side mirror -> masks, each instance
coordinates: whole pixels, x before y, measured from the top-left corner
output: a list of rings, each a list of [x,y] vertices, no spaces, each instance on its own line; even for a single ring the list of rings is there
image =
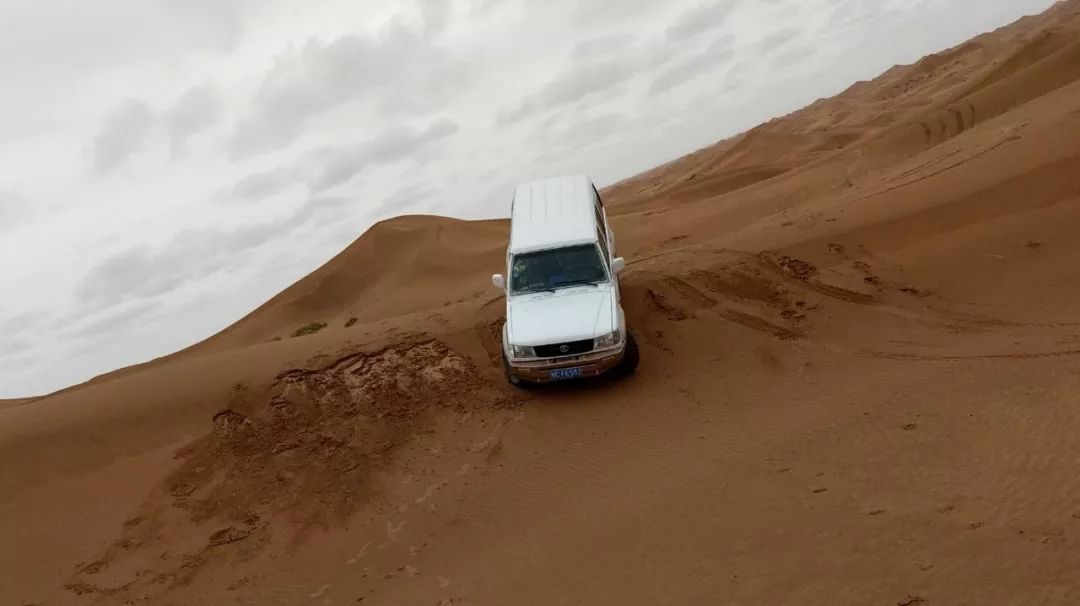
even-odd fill
[[[625,267],[625,260],[621,257],[616,257],[612,262],[611,266],[613,273],[617,274],[622,272]]]
[[[501,274],[494,274],[491,279],[494,286],[501,290],[506,290],[506,284],[504,276]]]

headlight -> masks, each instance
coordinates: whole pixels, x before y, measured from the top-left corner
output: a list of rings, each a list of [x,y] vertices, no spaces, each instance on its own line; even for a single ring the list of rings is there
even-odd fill
[[[535,358],[536,354],[534,348],[531,346],[521,346],[515,345],[511,347],[514,359]]]
[[[619,330],[617,330],[610,333],[594,339],[594,349],[600,349],[613,347],[617,345],[621,342],[621,334]]]

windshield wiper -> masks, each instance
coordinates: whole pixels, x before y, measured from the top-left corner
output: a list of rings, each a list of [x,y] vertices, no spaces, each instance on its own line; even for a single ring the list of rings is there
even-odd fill
[[[589,284],[587,285],[598,286],[603,280],[594,280],[578,279],[576,280],[570,280],[562,282],[554,286],[558,287]]]

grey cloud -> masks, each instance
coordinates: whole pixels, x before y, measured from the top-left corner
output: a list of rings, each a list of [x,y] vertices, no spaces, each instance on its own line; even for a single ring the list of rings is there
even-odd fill
[[[574,120],[558,129],[548,131],[538,135],[571,148],[578,148],[586,146],[593,142],[601,140],[608,143],[614,134],[627,124],[628,120],[625,115],[617,113],[605,113]]]
[[[106,114],[102,125],[92,144],[93,167],[96,173],[102,175],[109,173],[130,156],[141,150],[145,145],[154,125],[154,114],[146,103],[137,99],[130,98],[122,101]]]
[[[405,159],[428,145],[457,133],[459,128],[456,123],[443,118],[431,124],[421,132],[403,128],[396,128],[382,133],[373,139],[352,148],[320,150],[312,155],[309,162],[316,166],[315,173],[309,183],[313,191],[322,191],[349,181],[369,166],[397,162]]]
[[[471,2],[467,2],[465,6],[465,14],[471,17],[486,16],[493,12],[512,4],[513,0],[471,0]]]
[[[447,29],[453,17],[453,4],[452,0],[419,0],[421,15],[424,25],[424,32],[429,37],[437,36]]]
[[[292,221],[293,225],[302,225],[312,221],[317,225],[321,225],[339,216],[339,211],[344,207],[355,201],[353,198],[340,196],[318,196],[312,198],[293,214]]]
[[[650,86],[650,93],[655,94],[673,89],[694,79],[702,77],[717,77],[717,70],[728,63],[735,57],[734,44],[734,36],[727,35],[714,42],[704,50],[684,60],[666,68],[657,75]]]
[[[131,306],[106,313],[101,317],[71,331],[67,335],[82,339],[97,337],[109,333],[114,333],[123,328],[130,329],[139,319],[144,318],[162,307],[163,303],[159,301],[143,301]]]
[[[685,12],[668,27],[666,34],[668,40],[683,40],[695,37],[705,32],[723,25],[738,6],[738,0],[715,0],[697,6]]]
[[[174,158],[182,157],[186,152],[187,140],[192,136],[210,127],[220,119],[222,111],[221,102],[217,89],[207,83],[189,89],[180,96],[173,107],[165,114],[164,119],[169,136],[171,153]]]
[[[14,332],[24,330],[27,323],[34,320],[37,314],[32,310],[28,310],[0,320],[0,333],[10,337]]]
[[[552,80],[539,91],[525,98],[516,109],[500,115],[498,122],[503,125],[516,122],[528,116],[548,111],[583,100],[587,98],[612,89],[636,76],[639,70],[639,62],[629,57],[579,64]]]
[[[247,176],[238,181],[232,188],[230,194],[231,199],[248,202],[258,201],[272,196],[285,190],[292,184],[297,182],[298,173],[292,166],[285,166]]]
[[[154,298],[173,291],[198,278],[202,278],[219,270],[233,257],[290,231],[296,227],[291,216],[284,219],[245,227],[230,231],[214,229],[187,230],[179,233],[161,250],[153,250],[145,246],[138,246],[110,256],[96,266],[80,281],[76,294],[79,299],[93,308],[107,307],[123,302]]]
[[[721,85],[717,90],[721,93],[727,93],[739,90],[745,88],[747,85],[760,70],[760,64],[753,59],[741,59],[732,64],[720,78]]]
[[[282,54],[264,77],[256,92],[252,114],[240,122],[233,137],[232,152],[237,157],[260,153],[290,144],[298,138],[310,120],[330,110],[360,97],[374,102],[377,108],[390,113],[426,113],[444,104],[465,82],[465,67],[451,59],[447,52],[434,46],[423,36],[398,23],[384,30],[380,36],[346,35],[327,43],[314,39],[309,40],[301,51]]]
[[[634,34],[627,32],[615,32],[583,40],[577,43],[571,51],[571,59],[575,61],[584,61],[618,52],[627,48],[634,42]]]
[[[49,315],[37,309],[33,309],[19,313],[0,322],[0,335],[4,338],[3,342],[5,349],[10,346],[10,342],[16,341],[21,336],[36,331],[44,322]]]
[[[272,220],[231,230],[211,228],[186,230],[179,233],[162,248],[155,250],[145,246],[137,246],[110,256],[89,271],[76,288],[76,296],[90,309],[100,309],[122,303],[156,298],[176,290],[191,282],[219,271],[237,257],[265,244],[274,242],[304,227],[319,217],[350,202],[350,198],[330,197],[315,197],[293,212]]]
[[[183,260],[172,256],[155,258],[155,254],[146,247],[137,247],[109,257],[94,268],[82,281],[77,291],[78,298],[91,303],[103,302],[110,304],[124,300],[129,297],[145,297],[158,295],[173,289],[176,276],[184,271]]]
[[[778,53],[770,62],[770,66],[774,69],[783,69],[797,64],[813,56],[817,52],[817,48],[811,44],[802,44],[785,49]]]
[[[437,194],[437,189],[428,185],[421,181],[417,181],[408,184],[383,200],[377,207],[377,211],[387,210],[391,210],[398,213],[405,211],[417,204]]]
[[[185,23],[188,37],[197,40],[219,52],[230,52],[235,48],[241,36],[241,30],[243,2],[215,0],[163,0],[174,20]]]
[[[744,79],[754,74],[757,70],[758,66],[757,62],[752,59],[741,59],[733,64],[726,72],[724,79]]]
[[[557,172],[578,170],[571,167],[576,160],[567,160],[571,158],[580,158],[582,150],[602,145],[616,145],[630,120],[625,115],[612,112],[572,119],[563,123],[555,121],[538,126],[530,137],[543,144],[534,147],[539,153],[529,159],[529,163],[544,166],[549,171]],[[496,190],[491,197],[499,197],[506,190]]]
[[[645,13],[659,8],[663,3],[652,0],[577,0],[575,14],[576,22],[588,24],[603,23],[612,23],[639,16]]]
[[[826,30],[847,28],[866,22],[887,18],[887,11],[881,11],[880,3],[875,0],[849,0],[835,5],[829,16],[825,25]]]
[[[0,190],[0,233],[12,231],[19,227],[29,220],[34,211],[27,200],[21,196],[11,191]]]
[[[40,355],[32,354],[27,354],[23,355],[15,355],[8,357],[0,357],[3,361],[3,366],[7,372],[12,372],[33,366],[43,359]]]
[[[0,359],[8,358],[25,352],[29,350],[33,347],[33,343],[29,340],[24,338],[12,337],[8,334],[3,341],[2,349],[0,349]]]
[[[93,310],[128,302],[155,299],[220,270],[238,255],[283,237],[313,222],[324,223],[337,216],[343,207],[353,202],[352,198],[316,195],[293,212],[277,219],[233,230],[209,229],[191,229],[180,233],[161,249],[155,250],[142,246],[129,249],[111,256],[95,267],[81,281],[75,294]],[[311,160],[323,167],[313,182],[317,190],[347,181],[370,165],[401,161],[426,146],[457,132],[457,125],[447,120],[439,120],[422,130],[394,129],[350,150],[322,150]],[[255,174],[239,181],[232,189],[234,197],[255,200],[278,192],[297,180],[300,168],[285,167],[279,169]],[[87,328],[87,334],[104,331],[109,325],[103,321],[103,325]]]
[[[77,79],[114,66],[126,66],[140,62],[152,62],[161,58],[205,50],[228,51],[234,46],[240,34],[239,29],[241,3],[216,0],[147,0],[101,3],[78,0],[39,0],[35,2],[0,2],[0,71],[7,81],[16,79],[20,81]]]
[[[449,101],[467,87],[471,77],[471,64],[453,59],[448,54],[424,60],[430,61],[432,65],[438,63],[438,67],[429,71],[427,68],[412,70],[402,74],[392,86],[387,87],[375,98],[374,107],[383,115],[389,117],[408,115],[416,116],[433,114],[444,109]]]
[[[209,260],[217,255],[218,267],[225,264],[229,257],[243,253],[279,238],[303,226],[305,222],[297,220],[300,215],[295,213],[281,219],[248,226],[228,231],[218,230],[207,230],[195,233],[197,242],[200,238],[205,241],[204,252]]]
[[[758,46],[761,53],[765,54],[769,54],[785,46],[791,42],[797,37],[801,30],[796,27],[791,27],[775,31],[765,36],[759,41]]]

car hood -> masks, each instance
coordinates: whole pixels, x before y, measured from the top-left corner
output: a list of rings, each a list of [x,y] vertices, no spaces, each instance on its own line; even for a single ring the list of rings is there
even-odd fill
[[[615,330],[617,322],[613,304],[613,294],[610,288],[587,287],[563,290],[555,293],[544,293],[509,299],[507,306],[508,329],[510,342],[515,345],[531,346],[591,339]]]

